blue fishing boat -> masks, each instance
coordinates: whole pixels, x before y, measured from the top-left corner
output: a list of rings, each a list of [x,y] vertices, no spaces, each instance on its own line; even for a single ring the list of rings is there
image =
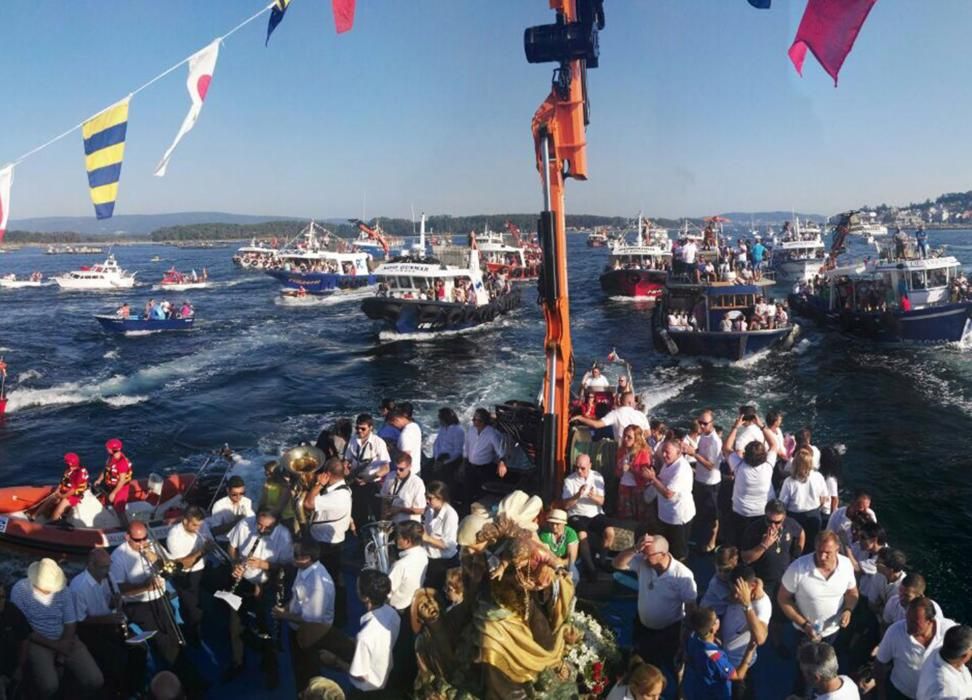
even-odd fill
[[[825,273],[801,286],[788,298],[795,313],[814,320],[822,325],[875,341],[933,343],[959,342],[972,331],[972,302],[967,291],[967,283],[959,260],[941,250],[919,251],[908,237],[901,235],[879,247],[879,257],[836,267],[836,257],[844,251],[843,240],[853,228],[858,212],[849,212],[842,215]]]
[[[653,318],[653,333],[656,350],[673,355],[700,356],[737,361],[776,346],[791,347],[799,332],[799,326],[792,324],[782,306],[766,301],[765,290],[773,284],[771,279],[745,282],[723,281],[705,284],[678,280],[670,280],[661,304],[655,307]]]
[[[273,268],[265,270],[267,274],[275,278],[286,289],[301,290],[310,295],[321,296],[373,286],[377,283],[369,264],[373,257],[368,253],[353,249],[343,240],[311,221],[298,235],[283,248],[277,252]]]
[[[140,317],[133,315],[125,319],[116,315],[100,314],[95,317],[105,331],[120,334],[138,334],[164,332],[187,331],[192,329],[196,317],[156,319]]]

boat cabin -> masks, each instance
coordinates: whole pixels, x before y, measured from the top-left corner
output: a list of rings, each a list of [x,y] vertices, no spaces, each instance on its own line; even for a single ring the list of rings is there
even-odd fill
[[[489,303],[489,294],[484,285],[478,268],[466,269],[444,265],[436,258],[399,258],[378,267],[374,273],[379,281],[378,296],[402,299],[410,299],[436,301],[448,303],[461,303],[480,306]]]
[[[906,294],[913,309],[950,303],[955,281],[962,277],[961,265],[952,255],[922,259],[884,260],[855,266],[838,268],[828,271],[827,277],[829,282],[820,292],[825,298],[829,310],[882,311],[900,307],[902,296]]]

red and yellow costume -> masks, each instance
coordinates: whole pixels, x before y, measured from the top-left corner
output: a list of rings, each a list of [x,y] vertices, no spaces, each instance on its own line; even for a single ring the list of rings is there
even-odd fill
[[[70,461],[66,459],[67,467],[63,475],[58,488],[60,496],[66,499],[71,506],[78,506],[88,488],[89,477],[88,472],[85,467],[78,462]]]

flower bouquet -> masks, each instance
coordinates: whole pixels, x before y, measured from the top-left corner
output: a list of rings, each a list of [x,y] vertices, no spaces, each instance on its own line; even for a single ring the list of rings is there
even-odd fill
[[[621,656],[614,633],[589,614],[575,611],[570,620],[571,627],[565,634],[565,638],[570,648],[564,660],[576,670],[578,689],[582,698],[594,699],[602,697],[610,688],[613,681],[614,671],[620,662]]]

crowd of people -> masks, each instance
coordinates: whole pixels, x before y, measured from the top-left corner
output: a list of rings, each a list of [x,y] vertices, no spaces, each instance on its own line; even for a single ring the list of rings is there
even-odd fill
[[[670,309],[667,318],[667,329],[677,331],[699,331],[742,332],[752,330],[770,330],[786,328],[791,324],[786,303],[767,301],[761,296],[756,296],[752,307],[748,309],[738,309],[724,312],[716,328],[708,328],[706,322],[706,305],[704,299],[699,299],[690,313],[686,310]]]
[[[185,318],[192,318],[194,314],[194,308],[187,299],[179,306],[163,299],[158,302],[153,298],[146,302],[141,317],[132,314],[130,305],[127,301],[116,309],[115,314],[120,319],[167,320]]]
[[[385,297],[398,297],[404,299],[424,299],[430,301],[448,302],[475,306],[479,304],[479,296],[471,278],[464,276],[446,279],[438,278],[430,282],[421,278],[414,278],[421,285],[414,289],[397,289],[384,282],[379,283],[376,296]],[[489,299],[492,300],[501,295],[508,294],[512,291],[512,284],[508,274],[486,271],[483,275],[482,282]]]
[[[614,408],[597,418],[580,414],[574,420],[616,441],[616,459],[608,465],[599,449],[579,450],[553,504],[515,489],[510,442],[487,409],[477,407],[467,428],[449,406],[440,409],[431,455],[423,455],[423,434],[409,403],[382,400],[377,417],[364,412],[321,433],[317,445],[324,457],[307,481],[288,467],[286,457],[266,463],[260,499],[250,500],[244,480],[233,474],[209,510],[188,506],[161,542],[139,518],[126,522],[124,541],[112,552],[96,548],[71,582],[53,559],[36,560],[13,586],[2,615],[0,690],[16,681],[25,697],[150,697],[199,697],[207,686],[191,654],[214,629],[226,638],[230,654],[220,682],[230,682],[258,665],[268,691],[278,687],[286,643],[294,684],[302,698],[475,697],[553,697],[572,674],[563,672],[567,648],[585,637],[571,626],[575,587],[598,583],[612,571],[621,583],[638,591],[626,669],[602,689],[611,700],[675,697],[675,688],[688,700],[788,696],[786,688],[756,688],[759,648],[769,644],[778,658],[796,658],[795,698],[972,698],[972,628],[952,622],[926,593],[930,585],[889,542],[865,489],[842,504],[840,449],[815,445],[809,427],[785,433],[783,413],[744,406],[720,428],[715,411],[704,408],[679,429],[643,413],[624,379],[616,388],[598,369],[587,376],[587,392],[615,395]],[[132,466],[115,437],[106,443],[106,467],[94,483],[104,503],[124,515],[132,487]],[[66,454],[64,478],[49,506],[58,519],[91,495],[89,476],[76,453]],[[710,560],[716,573],[706,582],[691,567]],[[350,570],[355,570],[353,598],[347,590]]]

